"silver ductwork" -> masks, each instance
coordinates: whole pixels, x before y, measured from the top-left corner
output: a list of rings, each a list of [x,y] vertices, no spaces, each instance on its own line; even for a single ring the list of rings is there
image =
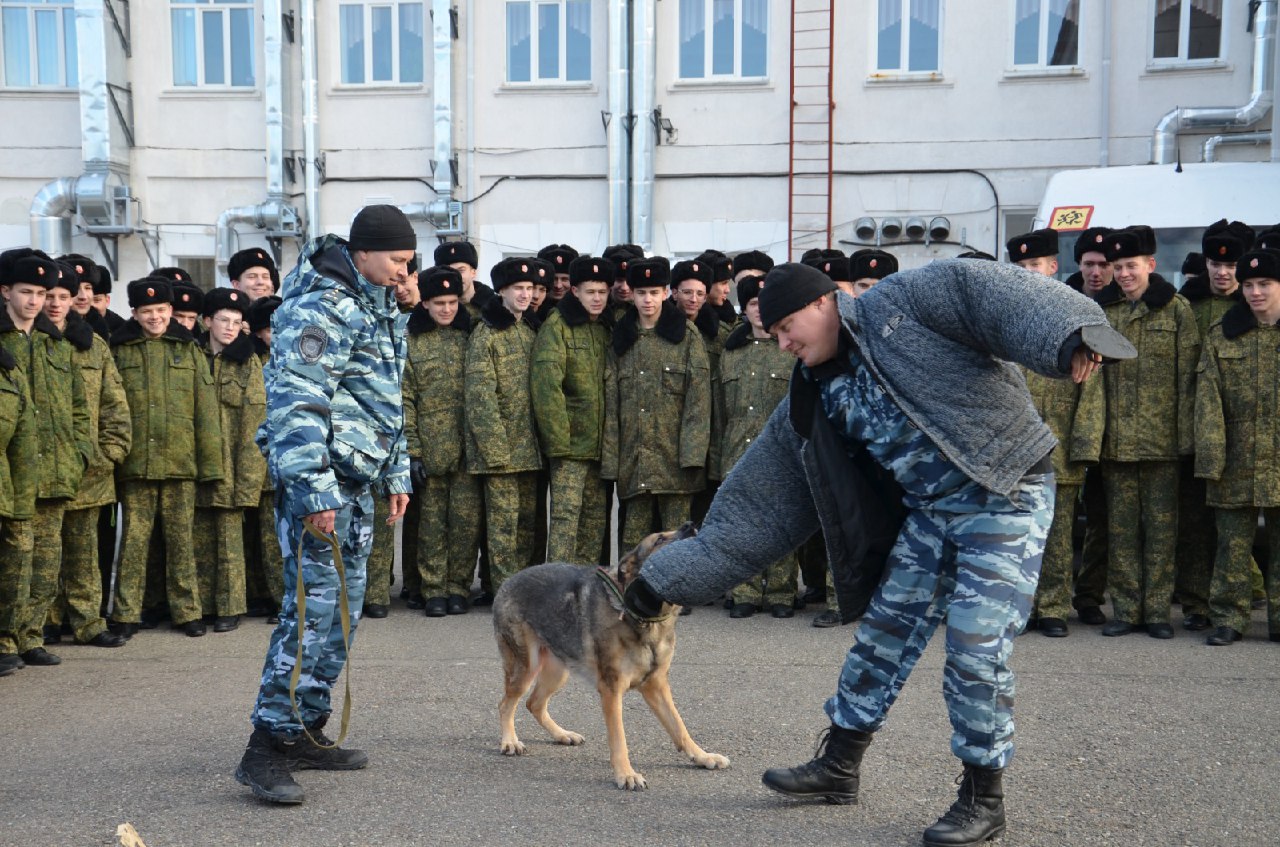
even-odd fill
[[[316,43],[316,27],[315,0],[300,0],[301,57],[302,65],[302,95],[304,196],[306,219],[306,233],[308,238],[316,238],[322,234],[319,206],[318,129],[318,73]]]
[[[1204,162],[1209,163],[1216,162],[1216,149],[1222,145],[1244,145],[1249,144],[1254,145],[1269,144],[1273,138],[1270,130],[1254,132],[1212,136],[1204,142],[1202,150],[1202,158]]]
[[[1266,116],[1272,107],[1274,96],[1274,78],[1276,46],[1277,0],[1260,0],[1254,22],[1254,53],[1251,98],[1245,105],[1236,107],[1201,107],[1191,108],[1177,107],[1163,116],[1155,128],[1152,141],[1151,162],[1157,164],[1170,164],[1177,158],[1177,139],[1179,134],[1185,131],[1228,130],[1247,129]]]
[[[628,174],[630,155],[630,134],[627,127],[630,117],[630,83],[629,0],[610,0],[609,7],[608,90],[608,120],[606,126],[606,142],[608,150],[609,214],[609,244],[630,242],[630,202]]]
[[[56,256],[71,252],[72,228],[71,216],[75,208],[75,192],[77,177],[63,177],[45,184],[34,197],[29,210],[31,246]]]
[[[631,217],[633,242],[648,250],[652,248],[655,168],[655,152],[658,132],[653,119],[656,97],[656,3],[649,0],[633,0],[632,5],[632,83],[631,112],[634,116],[631,157],[632,172]]]

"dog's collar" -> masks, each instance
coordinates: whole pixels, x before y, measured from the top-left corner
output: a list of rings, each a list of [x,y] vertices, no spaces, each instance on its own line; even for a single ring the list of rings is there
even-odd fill
[[[622,590],[618,583],[606,569],[598,566],[596,570],[596,575],[607,588],[620,610],[620,618],[630,618],[634,623],[646,625],[658,623],[671,619],[675,613],[671,612],[661,616],[648,618],[639,616],[626,605]]]

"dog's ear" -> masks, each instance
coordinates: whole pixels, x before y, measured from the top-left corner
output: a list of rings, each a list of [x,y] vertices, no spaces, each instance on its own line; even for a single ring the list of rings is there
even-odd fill
[[[618,582],[625,587],[638,575],[643,561],[639,555],[641,547],[637,547],[620,558],[617,571]]]

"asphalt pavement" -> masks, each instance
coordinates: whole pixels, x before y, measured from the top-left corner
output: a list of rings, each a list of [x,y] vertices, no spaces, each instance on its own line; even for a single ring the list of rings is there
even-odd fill
[[[270,630],[262,619],[246,619],[237,631],[193,639],[171,630],[143,631],[121,650],[60,645],[61,666],[22,669],[0,681],[0,845],[17,847],[114,845],[117,826],[129,821],[148,847],[232,845],[857,845],[912,845],[953,799],[960,765],[949,753],[950,731],[941,695],[942,638],[936,635],[864,760],[861,804],[844,807],[789,801],[761,787],[762,770],[809,759],[853,628],[812,629],[815,606],[788,621],[762,616],[736,622],[719,608],[702,607],[680,621],[672,682],[677,705],[698,744],[732,759],[728,771],[702,771],[683,761],[637,694],[627,695],[625,719],[632,761],[650,782],[646,792],[620,792],[611,781],[603,722],[592,686],[575,678],[550,704],[557,722],[588,737],[582,747],[556,747],[521,707],[516,726],[530,754],[510,759],[498,753],[501,670],[487,610],[429,620],[396,600],[389,618],[361,622],[353,663],[354,711],[347,745],[366,749],[372,764],[361,772],[301,772],[308,799],[298,807],[275,807],[256,800],[231,776],[251,729],[248,719]],[[1269,642],[1259,612],[1244,643],[1213,649],[1180,628],[1171,642],[1138,634],[1112,640],[1074,621],[1067,640],[1028,634],[1017,640],[1012,663],[1018,675],[1017,756],[1005,779],[1009,825],[1000,847],[1040,845],[1276,845],[1280,840],[1280,645]]]

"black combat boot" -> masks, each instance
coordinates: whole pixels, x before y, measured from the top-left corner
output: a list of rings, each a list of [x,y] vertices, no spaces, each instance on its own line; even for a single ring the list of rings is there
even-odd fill
[[[310,735],[317,743],[313,743],[304,733],[297,742],[289,747],[287,755],[289,767],[293,770],[315,769],[320,770],[353,770],[365,768],[368,763],[368,757],[363,750],[345,749],[334,746],[334,742],[323,733],[323,728],[327,722],[327,715],[306,726]]]
[[[235,774],[237,781],[249,787],[257,797],[271,802],[283,804],[298,804],[304,801],[304,790],[293,779],[290,773],[288,759],[290,749],[300,746],[297,742],[290,743],[264,729],[255,728],[251,735],[245,752]]]
[[[931,827],[924,832],[923,843],[928,847],[974,847],[1003,833],[1006,827],[1003,799],[1002,778],[1003,769],[987,769],[966,764],[959,782],[958,797],[949,810]]]
[[[833,804],[853,804],[857,802],[859,783],[859,767],[864,753],[872,738],[872,733],[850,730],[833,724],[824,733],[819,743],[816,757],[808,763],[792,768],[776,768],[766,771],[762,777],[763,784],[770,789],[789,796],[806,798],[821,797]]]

